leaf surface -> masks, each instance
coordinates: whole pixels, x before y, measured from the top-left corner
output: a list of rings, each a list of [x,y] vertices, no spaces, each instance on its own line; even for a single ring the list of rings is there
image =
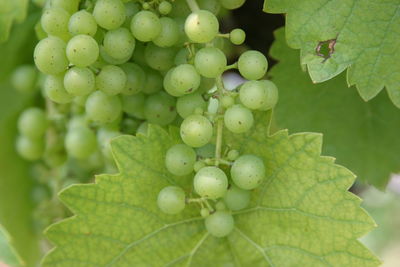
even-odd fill
[[[0,267],[2,263],[7,265],[11,267],[15,267],[22,266],[22,262],[20,258],[13,247],[11,243],[11,239],[10,237],[4,228],[0,225]]]
[[[366,103],[360,99],[355,91],[347,87],[344,74],[340,75],[332,80],[322,84],[313,84],[306,73],[301,70],[298,58],[298,52],[289,48],[285,42],[284,31],[280,29],[276,34],[277,40],[271,50],[271,56],[280,61],[270,72],[279,89],[280,95],[280,100],[275,111],[277,125],[289,129],[294,132],[307,131],[305,130],[324,133],[324,154],[337,157],[339,163],[351,169],[363,181],[371,184],[379,188],[384,189],[392,173],[400,171],[400,161],[399,157],[400,143],[398,136],[400,129],[400,111],[391,104],[386,92],[382,92],[374,99]]]
[[[253,192],[250,208],[234,213],[236,228],[227,238],[214,238],[206,232],[203,219],[199,215],[199,206],[187,206],[182,214],[173,216],[160,213],[156,203],[158,192],[167,185],[176,184],[183,186],[188,196],[192,195],[191,176],[177,177],[170,175],[164,166],[164,156],[168,148],[180,141],[176,132],[169,134],[158,126],[151,126],[147,137],[141,135],[137,137],[125,136],[115,139],[112,144],[115,157],[120,173],[115,175],[99,175],[95,184],[75,185],[61,192],[60,199],[77,215],[50,227],[47,234],[57,247],[44,259],[43,266],[190,266],[300,266],[378,266],[379,262],[357,239],[374,228],[374,222],[359,205],[361,200],[347,191],[356,177],[345,168],[334,164],[332,158],[320,157],[322,137],[318,134],[306,133],[289,136],[286,131],[280,131],[269,138],[267,128],[270,116],[258,115],[258,124],[250,135],[225,135],[226,144],[238,149],[243,153],[255,153],[263,158],[267,167],[267,177],[261,187]]]
[[[396,0],[384,0],[380,1],[368,0],[299,0],[295,1],[285,0],[265,0],[264,11],[272,13],[286,13],[286,36],[289,46],[296,49],[301,49],[301,62],[306,66],[313,81],[318,83],[331,79],[347,69],[347,81],[349,85],[355,85],[365,102],[375,97],[385,86],[395,106],[400,107],[400,54],[397,49],[400,45],[400,2]],[[333,46],[331,56],[326,60],[322,57],[317,55],[318,45],[324,43],[326,51],[330,42]],[[325,51],[324,56],[330,54]]]

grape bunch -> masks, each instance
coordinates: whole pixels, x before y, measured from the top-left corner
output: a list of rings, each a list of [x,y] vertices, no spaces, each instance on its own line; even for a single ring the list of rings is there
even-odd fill
[[[260,185],[265,177],[264,161],[256,155],[243,154],[223,144],[223,131],[227,130],[235,134],[244,134],[251,130],[254,123],[253,113],[271,110],[278,101],[278,90],[271,81],[264,80],[268,67],[268,61],[262,53],[250,49],[239,56],[237,62],[229,63],[231,47],[245,43],[246,35],[242,29],[234,29],[227,33],[220,33],[220,19],[231,10],[242,6],[246,0],[48,0],[43,3],[43,12],[39,23],[36,28],[40,40],[34,50],[34,66],[23,65],[15,71],[12,81],[15,88],[22,92],[31,93],[40,88],[42,97],[35,107],[30,107],[21,114],[18,123],[19,135],[16,149],[23,158],[39,163],[53,175],[55,169],[63,177],[77,177],[76,170],[115,172],[109,141],[122,134],[146,134],[148,124],[156,124],[163,127],[172,125],[180,128],[181,143],[170,148],[165,156],[166,167],[172,175],[183,176],[193,175],[193,188],[185,190],[172,184],[159,192],[157,203],[160,209],[167,214],[176,214],[184,210],[187,204],[196,203],[200,205],[200,213],[205,219],[205,226],[212,235],[219,237],[227,236],[235,226],[232,212],[246,208],[250,204],[251,192]],[[223,74],[228,71],[238,71],[246,81],[232,90],[225,89]]]

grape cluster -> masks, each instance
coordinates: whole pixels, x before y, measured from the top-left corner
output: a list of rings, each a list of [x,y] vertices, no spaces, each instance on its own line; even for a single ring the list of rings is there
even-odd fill
[[[23,66],[17,69],[13,76],[14,87],[23,92],[32,92],[38,83],[45,101],[37,106],[29,108],[21,114],[18,124],[20,135],[17,141],[17,149],[20,155],[28,160],[35,161],[43,160],[49,168],[61,168],[63,174],[67,173],[70,160],[84,168],[95,166],[111,172],[114,168],[109,140],[122,134],[146,134],[148,123],[163,126],[174,125],[180,128],[181,143],[170,148],[165,156],[166,167],[171,174],[178,176],[187,176],[195,172],[193,179],[193,189],[186,192],[173,184],[160,191],[157,202],[160,209],[167,214],[176,214],[182,211],[188,203],[198,203],[208,231],[216,237],[227,236],[234,227],[232,212],[245,208],[249,205],[252,190],[258,187],[265,177],[264,161],[255,155],[242,154],[223,144],[223,132],[225,128],[235,134],[244,134],[252,128],[254,121],[253,112],[271,110],[278,101],[278,92],[276,86],[268,80],[262,80],[268,70],[268,61],[262,53],[253,50],[245,51],[234,64],[228,64],[230,46],[244,44],[246,33],[240,29],[234,29],[228,33],[221,33],[218,16],[244,5],[244,0],[49,0],[44,3],[43,13],[38,28],[41,38],[34,51],[34,61],[40,75],[33,66]],[[231,91],[225,88],[222,75],[229,70],[237,70],[246,82]]]

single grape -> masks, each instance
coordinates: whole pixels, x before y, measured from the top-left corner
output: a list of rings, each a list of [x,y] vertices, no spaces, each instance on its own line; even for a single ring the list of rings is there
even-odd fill
[[[94,37],[97,31],[97,24],[92,14],[88,12],[85,10],[80,10],[71,16],[68,23],[68,29],[69,33],[73,35],[73,36],[82,34],[87,35]]]
[[[124,22],[126,17],[126,12],[124,4],[119,0],[97,0],[93,11],[93,15],[98,25],[108,30],[118,29]]]
[[[127,82],[127,76],[123,70],[119,67],[114,65],[107,65],[102,68],[100,72],[96,77],[96,85],[98,89],[109,95],[116,95],[122,92],[126,86]]]
[[[216,78],[224,72],[227,65],[227,59],[224,53],[220,49],[212,47],[207,47],[199,50],[196,54],[194,63],[197,70],[202,76],[209,78]]]
[[[215,204],[215,209],[218,211],[223,211],[227,209],[225,208],[227,208],[225,203],[222,201],[218,201],[216,205]]]
[[[149,11],[139,11],[133,18],[131,22],[130,28],[132,33],[135,38],[143,42],[147,42],[153,40],[158,37],[162,30],[162,26],[160,20],[157,15]]]
[[[274,83],[268,80],[262,80],[261,82],[263,83],[266,90],[267,98],[267,102],[266,100],[265,104],[259,109],[265,111],[273,108],[277,104],[279,97],[278,89]]]
[[[107,159],[112,160],[113,158],[111,143],[112,139],[121,135],[121,133],[117,131],[104,128],[100,128],[97,133],[97,141],[100,147],[100,149],[102,153]]]
[[[219,22],[214,14],[206,10],[199,10],[190,14],[187,18],[185,24],[185,32],[189,39],[194,42],[199,43],[207,43],[213,40],[217,36],[219,29]]]
[[[165,71],[171,69],[174,65],[174,60],[177,52],[176,48],[172,47],[168,47],[164,48],[160,47],[157,46],[152,43],[149,43],[145,49],[145,59],[147,64],[152,68],[156,70],[163,71]]]
[[[69,94],[66,90],[64,86],[64,75],[48,75],[45,80],[43,88],[44,88],[45,96],[46,96],[55,103],[62,104],[70,103],[72,101],[73,97],[73,96]]]
[[[178,66],[174,68],[170,75],[170,82],[171,86],[175,88],[180,95],[188,94],[192,93],[197,90],[200,85],[201,79],[200,75],[197,72],[194,66],[189,64],[184,64]]]
[[[224,121],[225,125],[231,132],[239,134],[240,133],[244,133],[248,131],[252,126],[254,122],[254,118],[252,112],[248,109],[240,105],[235,105],[226,110],[224,117]]]
[[[238,62],[238,68],[240,73],[245,79],[250,80],[256,80],[260,79],[264,77],[267,71],[268,67],[268,62],[265,56],[260,52],[253,50],[249,50],[251,51],[247,51],[240,56]]]
[[[146,79],[144,83],[142,88],[142,92],[149,95],[149,94],[153,94],[158,92],[162,90],[163,88],[163,79],[162,75],[158,72],[152,69],[146,67],[145,71],[145,75]]]
[[[200,108],[204,110],[207,108],[207,104],[203,98],[199,93],[196,92],[191,94],[180,97],[177,100],[177,104],[176,106],[178,114],[183,118],[187,118],[190,115],[194,114],[196,109]]]
[[[36,87],[36,83],[38,79],[38,73],[33,65],[22,65],[18,67],[17,67],[12,74],[11,79],[11,83],[14,88],[20,92],[25,93],[27,93],[35,91]]]
[[[50,4],[50,7],[61,8],[68,12],[68,13],[72,14],[76,12],[77,12],[79,5],[80,0],[51,0],[49,4]]]
[[[70,130],[74,128],[76,128],[87,127],[88,123],[86,117],[82,115],[80,116],[78,115],[77,117],[77,115],[73,117],[69,120],[67,127]]]
[[[153,39],[153,41],[157,46],[162,47],[170,47],[174,45],[179,41],[180,37],[180,30],[178,25],[175,21],[174,19],[167,17],[162,17],[160,20],[161,26],[161,30],[159,34],[156,38]]]
[[[20,133],[25,136],[31,139],[39,138],[43,137],[47,129],[48,121],[45,113],[42,109],[38,108],[28,108],[21,114],[18,120],[18,128]]]
[[[229,160],[233,161],[237,159],[239,156],[240,155],[239,151],[235,150],[230,150],[228,153],[227,157],[228,159]]]
[[[219,0],[221,5],[225,8],[231,10],[239,8],[244,4],[246,0]]]
[[[125,87],[122,92],[123,94],[128,95],[136,94],[140,92],[146,85],[146,75],[142,68],[138,65],[134,63],[126,63],[120,66],[125,73],[127,78],[127,81]]]
[[[31,161],[39,160],[43,155],[45,146],[44,145],[44,140],[43,138],[35,139],[31,139],[25,136],[19,136],[16,143],[16,149],[19,155],[25,159]]]
[[[210,211],[206,208],[202,208],[200,211],[201,216],[204,218],[206,218],[210,215]]]
[[[177,97],[184,95],[181,91],[176,88],[172,82],[171,79],[172,74],[175,69],[176,68],[171,68],[166,74],[164,77],[163,81],[163,85],[165,90],[169,95]]]
[[[194,163],[196,162],[196,154],[194,150],[190,147],[184,144],[178,144],[173,146],[167,151],[165,161],[166,166],[169,172],[173,174],[178,176],[182,176],[187,175],[193,172]]]
[[[96,136],[89,128],[85,127],[76,127],[68,131],[65,138],[65,147],[69,156],[80,159],[87,159],[90,155],[94,153],[97,148]]]
[[[132,58],[129,56],[125,58],[119,59],[118,59],[111,57],[105,50],[104,46],[100,46],[100,50],[99,48],[101,59],[105,62],[99,62],[98,60],[99,67],[102,67],[103,63],[107,63],[113,65],[120,65],[125,63],[129,61]]]
[[[185,201],[186,199],[184,191],[179,187],[175,186],[169,186],[164,188],[159,192],[157,200],[157,204],[161,211],[165,213],[173,215],[182,212],[184,209],[186,204]]]
[[[221,238],[227,236],[233,231],[234,227],[234,221],[233,217],[229,212],[225,211],[218,211],[208,216],[205,220],[205,226],[208,232],[212,235],[216,237]]]
[[[197,156],[203,159],[211,158],[215,156],[216,145],[209,143],[204,146],[200,147],[196,149]]]
[[[238,45],[239,45],[243,44],[246,38],[246,34],[243,30],[238,28],[231,31],[230,36],[230,40],[233,44]]]
[[[117,29],[109,31],[105,34],[103,42],[104,48],[108,55],[116,59],[122,59],[129,58],[132,56],[135,46],[135,40],[131,33],[128,29],[124,28],[119,28]]]
[[[56,37],[49,37],[41,40],[36,46],[34,52],[34,60],[37,67],[40,71],[46,74],[53,75],[59,74],[63,72],[67,69],[68,65],[68,60],[66,56],[66,44],[60,39]]]
[[[243,84],[240,88],[240,100],[243,105],[250,109],[255,110],[261,109],[263,107],[267,106],[268,99],[267,84],[262,81],[248,81]]]
[[[232,211],[236,211],[241,210],[245,208],[249,205],[251,196],[251,192],[250,191],[241,189],[234,185],[230,185],[230,187],[224,197],[224,201],[228,208]]]
[[[234,105],[235,103],[235,99],[231,96],[223,96],[220,100],[221,105],[225,108],[227,109],[228,108]]]
[[[170,124],[175,118],[177,114],[175,107],[176,103],[175,99],[164,92],[159,92],[150,96],[146,100],[144,109],[145,117],[149,123],[152,123],[162,125],[162,126]]]
[[[60,36],[60,37],[64,35],[68,32],[68,23],[70,18],[70,14],[66,11],[64,9],[60,8],[52,7],[54,8],[46,8],[43,13],[41,17],[41,25],[44,31],[49,35],[56,36]]]
[[[97,59],[99,55],[99,47],[96,41],[91,36],[80,34],[82,35],[77,35],[72,38],[68,43],[66,49],[66,54],[69,61],[73,64],[79,67],[86,67],[94,63]]]
[[[226,174],[222,170],[218,168],[213,166],[208,166],[210,167],[205,167],[198,171],[195,176],[193,181],[194,185],[194,189],[199,196],[213,199],[217,199],[224,196],[227,190],[228,186],[228,180]]]
[[[123,111],[132,116],[139,119],[143,119],[145,118],[144,113],[145,95],[141,93],[137,93],[139,94],[129,95],[123,95],[122,98],[122,103]]]
[[[235,184],[237,186],[242,189],[249,190],[253,189],[259,186],[262,182],[265,176],[265,167],[263,161],[259,157],[252,155],[242,155],[235,161],[231,168],[231,177]]]
[[[189,115],[182,123],[180,129],[180,134],[183,141],[188,145],[192,147],[201,147],[209,143],[212,137],[213,133],[213,127],[210,121],[206,117],[199,115]]]
[[[83,96],[88,94],[95,90],[95,77],[93,73],[90,69],[86,68],[73,67],[67,71],[64,77],[64,87],[68,93],[74,96]]]
[[[85,106],[87,117],[91,120],[99,124],[103,124],[110,123],[116,120],[121,115],[122,111],[122,107],[121,100],[116,96],[111,96],[107,95],[101,91],[96,91],[89,95]]]
[[[163,1],[159,4],[158,9],[161,15],[167,15],[171,12],[172,8],[172,4],[167,1]]]
[[[195,163],[193,167],[194,171],[197,172],[203,168],[207,166],[206,165],[203,161],[199,161],[195,162]]]

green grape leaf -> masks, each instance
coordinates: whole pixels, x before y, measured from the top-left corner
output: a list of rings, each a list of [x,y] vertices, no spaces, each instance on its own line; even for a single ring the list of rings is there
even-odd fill
[[[43,266],[204,266],[378,266],[379,262],[357,239],[374,228],[374,222],[360,206],[360,199],[347,191],[356,177],[345,168],[334,164],[332,158],[320,156],[322,138],[320,134],[305,133],[288,136],[287,131],[280,131],[269,138],[267,129],[270,114],[257,116],[258,123],[250,135],[225,135],[226,145],[239,149],[243,153],[255,153],[263,158],[267,167],[267,177],[261,187],[253,192],[250,208],[234,213],[236,224],[235,230],[226,238],[216,238],[207,233],[197,205],[190,205],[179,215],[166,215],[159,210],[156,203],[158,191],[171,184],[178,184],[184,188],[188,196],[192,196],[192,176],[178,177],[169,174],[164,166],[164,156],[168,148],[181,141],[175,130],[170,134],[158,126],[151,126],[147,135],[117,137],[111,144],[120,174],[97,176],[95,184],[75,185],[60,192],[60,199],[77,215],[52,226],[47,230],[47,236],[57,247],[44,258]]]
[[[35,232],[32,220],[32,215],[33,205],[31,199],[31,193],[33,181],[29,174],[29,165],[16,154],[14,146],[17,130],[16,123],[18,114],[26,104],[28,99],[15,91],[9,83],[10,74],[15,67],[22,63],[32,61],[32,55],[33,45],[35,41],[34,36],[33,27],[38,17],[38,13],[29,17],[25,22],[15,27],[12,32],[8,42],[0,45],[0,143],[0,221],[12,238],[14,247],[27,265],[33,267],[38,260],[39,256],[38,240]]]
[[[284,31],[280,30],[276,32],[276,41],[271,50],[271,56],[279,60],[278,64],[269,72],[280,91],[280,100],[275,111],[275,115],[278,126],[290,129],[295,132],[308,130],[323,133],[325,144],[323,153],[327,155],[333,155],[337,157],[338,163],[350,168],[362,180],[382,189],[386,186],[391,173],[400,171],[400,161],[399,157],[400,143],[398,136],[400,129],[400,111],[390,103],[386,93],[382,91],[373,101],[365,102],[360,99],[355,91],[348,88],[343,74],[323,84],[313,84],[306,73],[302,72],[300,66],[298,58],[298,52],[289,48],[285,42]]]
[[[349,86],[356,85],[360,95],[366,101],[375,97],[385,86],[395,106],[400,107],[400,55],[397,51],[400,44],[400,4],[398,0],[375,1],[371,0],[299,0],[295,1],[281,0],[264,0],[264,11],[272,13],[286,13],[286,36],[289,46],[296,49],[301,49],[301,63],[307,66],[310,76],[314,82],[323,82],[336,76],[347,68],[347,81]]]
[[[22,266],[23,264],[22,260],[16,252],[11,243],[11,239],[9,235],[4,228],[0,225],[0,265],[5,264],[8,266],[13,267]]]
[[[11,28],[14,22],[20,23],[26,18],[29,1],[27,0],[0,0],[0,43],[4,42],[8,39],[10,34]]]

